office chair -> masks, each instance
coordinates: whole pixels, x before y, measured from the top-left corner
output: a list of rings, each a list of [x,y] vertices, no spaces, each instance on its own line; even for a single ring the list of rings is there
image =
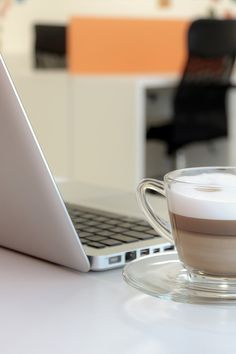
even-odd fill
[[[236,49],[236,20],[201,19],[195,21],[190,25],[187,36],[187,43],[188,55],[181,79],[175,91],[173,102],[173,116],[169,123],[158,126],[150,126],[147,131],[147,140],[160,140],[166,143],[168,155],[173,157],[175,162],[175,168],[182,168],[184,163],[183,148],[195,142],[199,142],[203,141],[210,142],[217,138],[227,137],[227,125],[226,96],[227,90],[231,87],[230,78],[235,59]]]
[[[34,27],[35,38],[34,45],[34,59],[36,68],[66,68],[66,26],[62,25],[46,24],[35,24]]]

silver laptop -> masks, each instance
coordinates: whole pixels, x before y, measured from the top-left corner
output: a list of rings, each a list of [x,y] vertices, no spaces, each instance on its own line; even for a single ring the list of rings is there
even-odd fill
[[[86,208],[72,204],[65,204],[61,197],[30,125],[6,67],[2,58],[0,57],[0,189],[0,245],[13,250],[81,271],[98,270],[103,270],[122,266],[126,263],[138,257],[171,248],[173,247],[160,237],[142,220],[124,217],[114,214]]]

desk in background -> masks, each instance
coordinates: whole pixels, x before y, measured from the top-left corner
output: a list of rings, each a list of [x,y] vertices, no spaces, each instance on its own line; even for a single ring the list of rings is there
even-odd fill
[[[146,155],[145,151],[146,143],[146,89],[155,87],[164,92],[172,88],[176,81],[176,75],[145,76],[133,75],[113,76],[71,75],[64,71],[58,70],[34,70],[21,66],[21,70],[17,65],[17,61],[7,61],[9,68],[31,123],[51,169],[55,176],[63,176],[80,180],[84,182],[91,182],[103,186],[112,186],[126,190],[133,190],[140,179],[145,175],[146,163]]]
[[[158,88],[160,95],[166,95],[173,87],[176,83],[177,79],[177,75],[167,74],[166,75],[152,76],[148,77],[139,75],[113,76],[95,76],[83,75],[71,76],[71,82],[73,95],[71,95],[74,121],[72,122],[74,137],[74,162],[75,160],[74,178],[89,182],[93,182],[95,178],[97,184],[104,186],[116,187],[128,190],[133,190],[136,186],[140,179],[146,175],[146,90],[149,88]]]
[[[154,88],[158,95],[156,106],[163,100],[163,111],[168,110],[168,100],[178,79],[177,75],[169,74],[152,76],[132,75],[115,76],[107,75],[80,75],[72,76],[65,72],[57,71],[12,70],[14,80],[32,124],[44,152],[54,175],[72,178],[102,186],[112,186],[126,190],[134,190],[141,178],[160,174],[169,167],[163,165],[166,161],[162,144],[146,144],[147,104],[147,91]],[[230,165],[236,165],[235,149],[236,135],[236,122],[234,118],[236,112],[235,101],[235,89],[229,94],[229,144],[222,140],[216,147],[213,164],[219,164],[219,160]],[[189,162],[197,164],[201,163],[204,157],[208,164],[206,145],[199,150],[194,147],[190,149]],[[164,117],[160,111],[160,118]],[[151,118],[158,120],[158,116]]]
[[[29,64],[26,68],[18,59],[10,63],[11,72],[31,122],[54,175],[73,178],[103,186],[112,186],[126,190],[134,190],[142,177],[161,175],[172,167],[166,158],[162,144],[146,144],[146,127],[149,122],[147,90],[156,89],[158,96],[156,107],[159,107],[163,97],[165,103],[162,109],[170,111],[168,98],[178,80],[178,74],[171,74],[179,72],[185,57],[185,36],[189,22],[185,20],[119,19],[78,17],[71,20],[68,30],[68,54],[69,72],[57,70],[33,70]],[[216,159],[210,163],[219,165],[218,161],[226,161],[226,156],[229,156],[228,164],[236,164],[234,155],[236,129],[234,121],[235,104],[230,105],[230,141],[229,145],[223,141],[214,155]],[[189,159],[192,165],[202,164],[202,157],[206,158],[204,164],[209,164],[207,149],[192,151]],[[156,120],[163,118],[163,112],[159,110],[160,115],[151,117]],[[201,155],[201,160],[195,157]]]

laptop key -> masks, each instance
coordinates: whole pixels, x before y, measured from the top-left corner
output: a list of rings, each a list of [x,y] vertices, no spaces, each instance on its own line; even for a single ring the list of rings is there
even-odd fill
[[[107,230],[102,230],[98,232],[95,234],[97,235],[105,237],[108,237],[114,235],[115,233],[111,231]]]
[[[93,219],[95,215],[91,213],[84,213],[83,217],[87,219],[88,220],[89,220]]]
[[[85,238],[89,236],[93,236],[93,234],[88,232],[83,231],[79,231],[79,234],[80,238]]]
[[[155,236],[144,233],[140,233],[139,236],[135,236],[140,240],[147,240],[155,238]]]
[[[107,220],[106,223],[110,225],[115,225],[113,226],[119,225],[120,221],[119,219],[110,219],[112,220]]]
[[[110,229],[111,227],[112,226],[105,223],[99,223],[101,224],[97,224],[96,227],[100,229],[105,229],[103,230],[107,229]]]
[[[72,215],[72,217],[73,221],[77,223],[81,223],[86,221],[86,219],[80,216],[76,216]]]
[[[112,237],[112,239],[118,240],[125,243],[137,242],[138,240],[132,237],[126,236],[128,235],[114,234]]]
[[[89,236],[85,238],[90,241],[95,241],[97,242],[105,239],[104,238],[103,236],[96,235],[92,235],[94,236]]]
[[[122,233],[123,235],[124,231],[126,231],[126,228],[118,227],[112,227],[110,230],[115,233]]]
[[[97,226],[100,222],[93,220],[88,220],[83,223],[87,226],[92,226],[90,227]]]
[[[88,241],[87,246],[93,247],[99,249],[106,247],[105,245],[98,242],[89,242]]]
[[[137,238],[137,239],[141,240],[145,240],[154,238],[155,236],[150,234],[144,233],[139,232],[130,230],[131,231],[126,231],[125,234],[126,235]]]
[[[126,222],[122,222],[117,226],[122,227],[126,229],[129,229],[133,227],[135,225],[132,223]]]
[[[110,219],[108,217],[100,216],[96,216],[96,221],[99,221],[100,223],[102,222],[106,222]]]
[[[107,239],[100,242],[104,244],[107,246],[115,246],[123,244],[124,243],[118,240],[111,239]]]
[[[75,223],[74,226],[76,230],[82,232],[82,231],[85,232],[93,233],[94,232],[92,228],[92,232],[91,230],[90,232],[91,228],[83,224],[79,223]]]
[[[86,232],[94,233],[94,234],[100,231],[100,229],[93,227],[87,227],[86,229],[84,228],[82,229],[88,231]]]

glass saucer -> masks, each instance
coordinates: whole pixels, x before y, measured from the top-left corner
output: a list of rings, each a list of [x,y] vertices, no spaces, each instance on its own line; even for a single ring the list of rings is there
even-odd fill
[[[136,260],[126,265],[123,271],[123,276],[126,282],[130,285],[144,293],[163,299],[186,303],[211,304],[236,304],[236,282],[233,278],[231,283],[217,282],[212,277],[211,281],[201,281],[190,278],[185,268],[181,265],[176,252],[166,252],[162,254],[143,257]]]

